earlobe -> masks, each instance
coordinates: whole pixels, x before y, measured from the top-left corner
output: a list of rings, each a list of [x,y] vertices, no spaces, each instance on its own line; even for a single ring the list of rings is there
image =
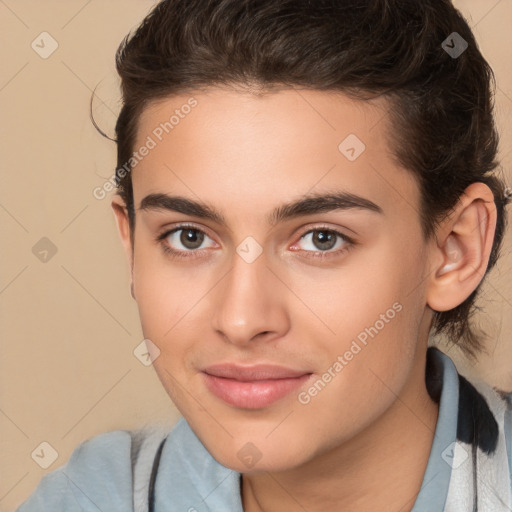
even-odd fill
[[[433,247],[434,257],[431,261],[438,261],[437,268],[432,269],[427,291],[427,303],[434,311],[447,311],[456,307],[460,304],[478,287],[486,272],[493,243],[497,217],[493,194],[489,187],[482,183],[474,183],[468,187],[450,216],[438,231],[437,246]]]

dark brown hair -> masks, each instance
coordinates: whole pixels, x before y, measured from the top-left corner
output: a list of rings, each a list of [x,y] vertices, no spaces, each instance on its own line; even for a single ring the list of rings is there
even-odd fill
[[[496,233],[487,271],[496,263],[505,228],[504,208],[508,201],[502,181],[496,176],[498,136],[493,117],[494,74],[480,51],[467,22],[448,0],[164,0],[156,5],[133,34],[128,34],[116,53],[116,66],[121,79],[123,105],[116,124],[117,152],[117,192],[127,205],[133,241],[135,221],[131,172],[119,172],[132,157],[139,116],[151,102],[178,94],[214,87],[257,87],[263,90],[297,86],[326,91],[339,91],[359,100],[383,96],[389,100],[390,137],[397,162],[416,176],[421,192],[420,215],[424,237],[433,237],[440,221],[452,210],[467,187],[473,182],[484,182],[493,192],[497,209]],[[451,311],[434,313],[433,334],[444,333],[470,356],[484,347],[470,324],[480,284],[463,303]],[[456,57],[446,52],[441,43],[448,39],[450,48],[456,44],[448,38],[455,32],[468,44],[467,49]]]

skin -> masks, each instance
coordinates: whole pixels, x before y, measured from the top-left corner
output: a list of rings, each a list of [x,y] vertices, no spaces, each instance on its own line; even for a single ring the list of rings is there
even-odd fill
[[[344,510],[411,510],[422,483],[438,416],[438,406],[429,398],[424,381],[428,334],[434,309],[449,310],[461,303],[480,283],[488,261],[497,217],[491,192],[483,183],[472,184],[430,241],[423,238],[419,215],[420,190],[412,174],[396,165],[386,136],[390,131],[385,100],[359,102],[339,93],[288,89],[261,95],[233,89],[214,88],[192,94],[199,104],[132,170],[136,214],[135,243],[131,241],[125,205],[117,195],[111,203],[132,273],[133,293],[138,305],[143,332],[161,351],[153,364],[166,391],[206,448],[220,463],[243,474],[241,490],[244,510],[269,512],[337,509],[342,502]],[[307,405],[299,402],[296,395],[311,386],[312,382],[265,408],[250,410],[227,405],[205,387],[201,368],[230,360],[241,364],[274,363],[313,373],[312,381],[318,380],[365,328],[372,326],[397,302],[403,307]],[[305,215],[270,226],[266,217],[275,207],[311,192],[342,190],[370,199],[382,209],[382,214],[360,209],[341,210]],[[172,194],[206,202],[222,213],[228,225],[167,210],[140,211],[141,200],[150,193]],[[135,148],[140,147],[153,130],[191,97],[189,93],[152,103],[140,117]],[[199,250],[184,245],[179,232],[157,243],[157,235],[185,221],[206,234]],[[325,260],[306,257],[322,251],[311,230],[334,229],[356,241],[352,246],[339,237]],[[352,163],[337,148],[350,132],[363,141],[367,149]],[[250,235],[264,251],[250,264],[235,250]],[[236,454],[250,441],[262,456],[250,469]],[[197,251],[190,259],[173,258],[162,250],[163,242],[182,252]]]

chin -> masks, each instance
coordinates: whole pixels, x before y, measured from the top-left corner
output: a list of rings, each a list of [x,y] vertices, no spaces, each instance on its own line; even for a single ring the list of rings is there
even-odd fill
[[[208,450],[217,461],[224,466],[235,471],[246,474],[252,474],[264,472],[276,472],[290,470],[306,462],[304,450],[298,450],[291,446],[273,446],[272,443],[262,440],[260,444],[257,439],[252,442],[245,440],[240,440],[234,439],[232,445],[219,450],[211,450],[207,447]]]
[[[249,475],[267,472],[275,473],[290,470],[300,465],[301,464],[295,464],[290,462],[289,457],[286,456],[282,459],[272,457],[272,460],[262,459],[252,466],[250,467],[244,463],[242,463],[237,459],[230,458],[225,463],[219,461],[222,465],[237,472]]]

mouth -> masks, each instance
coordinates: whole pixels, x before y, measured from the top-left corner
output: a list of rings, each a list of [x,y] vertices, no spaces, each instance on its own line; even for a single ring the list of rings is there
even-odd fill
[[[249,367],[245,367],[229,364],[213,366],[203,370],[202,374],[204,378],[206,387],[216,396],[228,404],[238,408],[249,409],[259,409],[270,405],[288,395],[308,381],[313,374],[309,372],[268,365],[261,365]]]

